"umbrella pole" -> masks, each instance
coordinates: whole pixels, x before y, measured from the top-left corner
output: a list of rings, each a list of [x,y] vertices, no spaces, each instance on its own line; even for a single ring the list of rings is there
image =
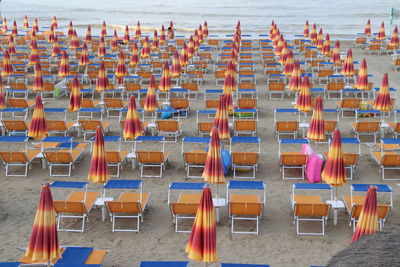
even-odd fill
[[[337,225],[337,223],[338,209],[336,208],[337,204],[337,197],[338,193],[337,186],[335,186],[335,190],[334,201],[333,205],[334,213],[334,225]]]

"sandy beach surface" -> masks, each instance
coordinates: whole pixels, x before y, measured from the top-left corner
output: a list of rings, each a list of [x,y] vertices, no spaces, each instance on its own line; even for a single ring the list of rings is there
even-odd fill
[[[253,60],[256,65],[259,116],[258,135],[261,139],[261,157],[256,179],[266,182],[267,189],[265,215],[260,223],[260,235],[231,234],[226,208],[221,209],[221,220],[217,227],[217,237],[218,257],[220,262],[269,264],[273,267],[323,265],[336,253],[350,244],[353,231],[349,224],[348,216],[343,210],[339,210],[338,225],[333,225],[332,215],[329,219],[325,236],[297,236],[290,201],[291,186],[295,181],[282,179],[280,175],[277,139],[274,135],[273,112],[274,108],[292,107],[293,96],[285,96],[284,101],[270,101],[267,94],[265,79],[262,68],[260,51],[258,41],[253,41],[254,55]],[[166,143],[166,150],[170,152],[170,159],[163,178],[144,178],[143,191],[151,193],[149,204],[139,233],[111,233],[111,220],[101,221],[101,208],[94,208],[90,213],[84,234],[77,233],[59,232],[60,244],[64,246],[89,246],[110,250],[102,266],[137,266],[142,260],[187,260],[185,249],[189,234],[176,234],[167,201],[168,185],[172,182],[194,182],[203,180],[185,179],[185,172],[181,150],[181,137],[177,143]],[[15,248],[27,246],[42,184],[58,180],[71,181],[86,181],[90,162],[90,153],[86,150],[84,159],[76,165],[71,178],[48,177],[48,169],[43,169],[39,163],[34,163],[28,177],[5,177],[3,166],[0,175],[0,257],[1,261],[15,261],[23,254]],[[362,153],[357,167],[355,179],[347,184],[339,188],[339,195],[350,193],[349,184],[354,183],[386,183],[393,187],[394,207],[386,224],[393,227],[400,218],[397,206],[400,197],[396,181],[382,181],[377,165],[371,160],[370,147],[362,144]],[[372,56],[363,54],[361,50],[353,48],[354,59],[361,62],[362,58],[367,59],[369,73],[372,73],[375,87],[379,87],[384,73],[389,73],[389,82],[391,87],[400,88],[400,75],[390,69],[391,55]],[[181,120],[183,127],[183,136],[197,136],[196,111],[204,108],[203,93],[197,101],[191,101],[191,114],[189,118]],[[132,170],[129,162],[122,171],[120,179],[140,179],[139,169]],[[339,126],[343,137],[354,137],[349,128],[354,119],[340,119]],[[210,67],[200,92],[207,88],[215,88],[214,75]],[[68,99],[64,97],[60,99],[47,101],[44,107],[68,107]],[[112,123],[111,135],[121,135],[121,131],[117,120],[105,118]],[[335,107],[335,100],[326,100],[324,108]],[[347,51],[351,43],[342,43],[341,51]],[[78,221],[72,221],[65,226],[79,227]],[[89,185],[90,190],[100,191],[100,186]],[[62,191],[53,192],[54,197],[63,196]],[[319,152],[327,151],[327,146],[319,146]],[[203,266],[203,264],[191,262],[191,266]],[[75,118],[75,114],[69,114],[68,120]],[[130,144],[123,144],[123,148],[129,149]],[[225,193],[225,186],[221,186],[219,190]],[[233,178],[231,172],[226,180]],[[316,229],[317,224],[308,229]],[[74,135],[75,140],[82,138]]]

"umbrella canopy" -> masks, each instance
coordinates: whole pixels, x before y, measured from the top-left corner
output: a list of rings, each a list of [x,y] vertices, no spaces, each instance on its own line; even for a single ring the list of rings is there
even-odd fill
[[[16,21],[14,19],[12,30],[12,34],[14,37],[18,35],[18,29]]]
[[[150,81],[144,104],[143,109],[148,112],[155,112],[158,107],[157,97],[156,93],[155,80],[153,75],[152,74]]]
[[[138,47],[136,43],[134,43],[133,46],[132,50],[132,54],[131,59],[129,64],[132,68],[136,67],[139,62],[138,49]]]
[[[68,29],[67,34],[68,38],[72,38],[74,30],[73,28],[73,24],[71,20],[68,27]]]
[[[23,28],[25,29],[29,28],[29,24],[27,15],[24,16]]]
[[[377,39],[380,40],[386,40],[385,29],[385,27],[384,22],[382,22],[378,32]]]
[[[202,25],[200,24],[198,29],[199,43],[202,43],[204,41],[204,37],[203,32]]]
[[[159,90],[164,92],[168,92],[172,87],[171,82],[171,75],[169,70],[169,66],[168,62],[165,62],[163,69],[161,78],[159,86]]]
[[[172,64],[170,73],[172,78],[175,78],[180,76],[182,72],[182,69],[179,57],[178,51],[175,50],[172,62]]]
[[[382,112],[388,112],[392,110],[393,104],[392,106],[392,101],[390,97],[389,84],[388,79],[388,75],[386,72],[383,77],[380,89],[376,98],[373,105],[373,109],[379,110]]]
[[[52,56],[53,57],[57,57],[60,53],[60,49],[58,37],[59,36],[55,35],[53,43]]]
[[[56,29],[58,28],[57,20],[56,16],[53,16],[52,23],[51,24],[51,28]]]
[[[85,43],[87,43],[87,44],[91,43],[92,40],[91,27],[89,24],[87,30],[85,37]]]
[[[128,25],[126,25],[124,34],[123,41],[124,44],[128,44],[130,40],[129,29]]]
[[[227,67],[233,67],[234,72],[237,73],[236,67],[238,62],[238,54],[235,50],[236,45],[235,42],[230,52],[229,59],[229,60],[232,64],[234,66],[230,66],[228,65]],[[227,63],[229,64],[229,62]]]
[[[194,32],[193,38],[194,50],[197,51],[200,45],[199,39],[198,32],[196,29]]]
[[[76,49],[80,47],[80,43],[79,39],[75,30],[74,29],[73,33],[70,43],[70,44],[69,48],[72,49]]]
[[[0,79],[0,110],[2,110],[7,107],[5,98],[3,86],[2,79]]]
[[[148,36],[146,36],[143,42],[142,47],[141,54],[141,58],[145,58],[144,59],[149,57],[150,53],[149,40]]]
[[[293,73],[294,65],[294,59],[293,55],[292,50],[289,50],[286,60],[284,64],[284,65],[282,73],[285,75],[289,76]]]
[[[39,62],[38,50],[37,49],[36,41],[33,40],[31,43],[32,48],[31,49],[31,53],[29,58],[28,65],[37,65],[35,64]]]
[[[76,112],[81,108],[81,96],[80,92],[81,88],[81,84],[80,83],[77,75],[75,75],[74,78],[72,87],[70,95],[70,103],[68,109],[69,111]]]
[[[143,127],[139,119],[134,96],[131,96],[129,100],[128,109],[124,126],[123,131],[123,136],[125,140],[133,140],[137,137],[142,135]]]
[[[330,38],[329,34],[326,34],[326,37],[324,43],[323,42],[322,52],[324,55],[329,56],[330,54]]]
[[[6,16],[5,18],[4,16],[2,26],[2,30],[4,34],[8,31],[7,22]]]
[[[124,81],[125,76],[127,76],[127,71],[125,63],[125,55],[122,50],[118,55],[118,60],[115,72],[115,76],[118,78],[118,82],[119,84],[123,84],[123,79]]]
[[[192,58],[194,56],[195,50],[194,45],[194,41],[193,36],[190,36],[188,44],[187,49],[188,58]]]
[[[221,184],[225,183],[225,179],[223,167],[221,154],[220,137],[219,133],[218,128],[214,126],[211,132],[211,136],[209,148],[207,154],[206,161],[202,176],[206,182],[209,182],[215,184]]]
[[[104,140],[103,131],[101,127],[98,127],[96,130],[92,153],[90,168],[88,176],[88,180],[94,183],[99,184],[104,184],[110,179],[109,174],[108,165],[107,161]]]
[[[292,73],[290,77],[289,84],[288,86],[289,90],[297,92],[298,91],[300,91],[301,87],[301,77],[300,64],[298,60],[297,59],[294,63],[294,65]]]
[[[353,62],[352,49],[349,49],[347,53],[345,61],[342,66],[342,70],[341,73],[346,76],[353,76],[354,74],[354,66]]]
[[[362,62],[358,75],[355,86],[355,88],[361,90],[366,90],[364,91],[370,90],[368,79],[368,75],[367,64],[366,59],[363,59]]]
[[[155,30],[154,33],[151,47],[151,51],[157,51],[159,48],[159,43],[157,30]]]
[[[118,37],[117,32],[115,29],[114,32],[113,38],[111,44],[111,50],[114,52],[118,50],[119,49],[118,44]]]
[[[364,235],[372,234],[378,231],[378,221],[377,198],[377,192],[376,194],[377,186],[370,186],[364,200],[362,208],[356,227],[355,231],[352,238],[352,242],[354,242]]]
[[[219,138],[224,139],[229,139],[230,137],[230,131],[228,117],[228,107],[227,109],[229,99],[228,95],[225,94],[220,97],[218,108],[214,119],[213,126],[217,128],[219,134]],[[211,135],[214,134],[212,130]]]
[[[101,37],[100,42],[97,53],[99,58],[103,58],[106,53],[106,50],[105,41],[104,37]]]
[[[390,47],[392,49],[397,49],[399,46],[398,28],[396,25],[393,32],[393,33],[389,42],[388,47]]]
[[[69,75],[70,70],[69,69],[68,56],[66,52],[67,51],[64,51],[60,62],[58,76],[61,78],[63,78]]]
[[[322,179],[327,183],[333,186],[339,186],[346,183],[346,174],[343,156],[342,152],[341,137],[340,131],[337,128],[334,132],[332,141],[329,150],[325,165],[321,175]]]
[[[140,22],[138,21],[136,26],[135,37],[137,39],[139,39],[141,37],[141,33]]]
[[[208,30],[208,26],[207,21],[205,21],[203,27],[203,35],[206,39],[207,38],[209,34]]]
[[[310,40],[314,43],[316,43],[317,37],[317,28],[315,23],[314,22],[310,36]]]
[[[371,36],[371,28],[370,19],[368,19],[366,26],[365,24],[364,35],[367,36]]]
[[[324,41],[323,38],[323,31],[321,27],[317,36],[316,45],[316,46],[318,49],[322,49]]]
[[[223,94],[226,98],[226,107],[229,113],[232,113],[233,111],[233,96],[232,98],[233,91],[236,91],[237,87],[236,79],[236,75],[231,75],[230,73],[226,73],[225,76],[223,88]]]
[[[89,57],[88,48],[86,43],[84,43],[82,48],[79,60],[79,62],[78,62],[80,66],[85,67],[86,67],[88,63],[89,65]]]
[[[307,137],[309,140],[318,141],[324,141],[325,139],[325,126],[323,112],[323,105],[321,97],[318,97],[316,101],[315,108],[313,109],[313,113],[309,128],[308,129],[307,133]]]
[[[164,25],[162,25],[161,30],[159,42],[160,45],[162,46],[166,44],[166,40],[165,29]]]
[[[282,35],[277,43],[275,51],[275,54],[278,56],[280,56],[282,52],[284,46],[285,40],[284,41],[283,37]]]
[[[53,43],[54,41],[55,36],[54,32],[55,31],[51,29],[49,34],[48,37],[48,41],[49,43]]]
[[[296,107],[299,111],[306,112],[310,112],[311,110],[311,96],[309,79],[307,75],[305,76],[304,77],[301,86],[299,95],[297,100]]]
[[[228,74],[232,76],[236,76],[237,75],[237,71],[236,67],[233,62],[234,61],[230,60],[229,61],[227,65],[226,72],[225,70],[225,75],[229,75]]]
[[[44,88],[43,78],[42,75],[41,66],[39,62],[37,62],[35,66],[34,76],[33,85],[33,91],[37,93],[40,92],[42,92]]]
[[[11,64],[10,55],[8,51],[6,50],[4,54],[2,67],[1,72],[1,76],[5,77],[9,77],[13,72],[13,68]]]
[[[33,138],[36,139],[43,139],[48,136],[48,130],[46,122],[44,110],[41,97],[42,96],[38,95],[36,97],[36,101],[28,133],[28,136]]]
[[[281,56],[280,54],[278,62],[282,65],[284,65],[287,59],[289,52],[290,49],[288,47],[286,42],[284,42],[284,45],[282,49]]]
[[[105,65],[103,61],[101,61],[96,84],[96,89],[98,92],[102,92],[109,88],[109,82]]]
[[[170,25],[171,26],[169,26],[167,34],[169,39],[171,40],[174,39],[174,30],[173,23],[171,20]]]
[[[104,38],[108,37],[107,36],[107,29],[105,21],[103,21],[101,32],[100,36]]]
[[[14,43],[14,39],[13,35],[10,35],[9,38],[8,47],[8,51],[10,55],[12,55],[16,54],[16,51]]]
[[[187,66],[189,62],[189,60],[187,48],[186,42],[184,42],[182,46],[182,47],[180,55],[180,64],[183,68]]]
[[[54,209],[52,196],[49,185],[47,184],[42,186],[41,195],[36,213],[27,249],[23,261],[27,260],[27,263],[45,263],[52,262],[60,258],[61,258],[61,253],[58,238],[55,209]]]
[[[190,237],[185,250],[189,255],[187,256],[191,259],[200,262],[217,262],[216,235],[216,221],[215,210],[213,204],[211,189],[207,187],[203,189],[203,190],[200,202],[192,229]]]
[[[309,24],[308,20],[307,20],[304,27],[303,33],[304,37],[309,37]]]
[[[340,53],[340,42],[338,39],[335,43],[335,44],[331,57],[331,62],[335,63],[336,64],[341,64]]]

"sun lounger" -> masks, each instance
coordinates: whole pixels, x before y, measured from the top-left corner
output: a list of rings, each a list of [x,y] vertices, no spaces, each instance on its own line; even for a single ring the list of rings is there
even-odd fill
[[[276,121],[275,126],[275,133],[277,136],[278,140],[279,140],[281,135],[293,135],[293,139],[295,139],[297,136],[298,129],[299,127],[299,123],[296,121]]]
[[[320,194],[324,192],[325,190],[328,194],[328,200],[333,200],[333,195],[332,186],[328,184],[310,183],[294,183],[292,189],[291,199],[292,209],[294,209],[294,204],[303,204],[324,203]],[[307,194],[299,194],[299,191],[307,191]],[[312,191],[312,194],[308,193]],[[318,192],[318,195],[314,194]]]
[[[156,124],[158,135],[167,137],[171,137],[173,138],[173,142],[177,142],[178,137],[182,134],[182,129],[181,131],[179,121],[175,120],[156,120]]]
[[[8,98],[7,100],[10,106],[10,107],[15,108],[27,108],[31,110],[35,105],[35,101],[33,100],[28,100],[21,98]]]
[[[49,167],[49,176],[58,176],[71,177],[71,173],[74,166],[83,156],[83,151],[79,149],[72,149],[74,150],[70,150],[48,151],[44,151],[44,155],[48,163]],[[67,173],[58,174],[54,174],[54,172],[53,171],[54,167],[65,167],[69,168]]]
[[[372,121],[362,121],[364,122],[351,123],[352,128],[355,133],[357,139],[358,138],[359,140],[360,136],[361,135],[372,135],[374,138],[374,143],[376,143],[376,139],[380,128],[380,122]]]
[[[327,222],[329,214],[330,205],[325,203],[315,203],[301,204],[295,203],[294,208],[294,216],[296,224],[296,229],[297,235],[320,235],[324,236],[325,232],[325,226]],[[322,228],[322,232],[301,232],[300,227],[300,223],[304,221],[310,221],[315,222],[313,221],[321,222]]]
[[[26,136],[29,130],[28,124],[23,120],[2,120],[2,123],[6,131],[9,136],[18,135],[18,136],[22,135]]]
[[[189,99],[192,100],[197,100],[198,92],[198,84],[196,83],[185,83],[185,82],[181,84],[181,88],[184,89],[188,89],[189,91]]]
[[[190,172],[194,168],[200,169],[201,173],[205,165],[207,154],[205,147],[209,144],[210,138],[208,137],[195,137],[185,136],[182,140],[182,151],[186,172],[186,178],[202,178],[202,175],[195,175]],[[205,148],[197,149],[192,149],[188,151],[185,151],[185,145],[188,146],[189,144],[202,146]]]
[[[400,170],[400,154],[396,152],[387,152],[373,151],[372,153],[371,151],[372,157],[378,165],[379,165],[382,177],[382,180],[399,180],[400,178],[398,177],[393,177],[391,178],[385,177],[385,171],[388,170]]]
[[[214,122],[198,122],[198,133],[200,137],[203,137],[205,135],[210,135],[210,133],[213,127]]]
[[[300,152],[282,152],[280,156],[280,162],[282,177],[284,179],[299,179],[304,180],[304,173],[308,158],[308,155],[304,154]],[[301,177],[286,177],[285,173],[285,169],[301,169]]]
[[[189,266],[189,262],[187,261],[143,261],[140,263],[140,267],[185,267]]]
[[[148,177],[162,177],[165,167],[168,162],[168,152],[158,151],[136,151],[136,154],[137,158],[141,171],[141,178]],[[156,167],[160,169],[159,175],[148,175],[144,173],[144,168],[147,167]]]
[[[69,131],[71,131],[71,129],[73,129],[75,122],[67,122],[63,120],[46,120],[47,127],[50,134],[53,132],[56,133],[60,133],[64,135],[65,136],[67,136]]]
[[[106,110],[106,113],[107,117],[120,117],[119,113],[121,109],[123,109],[127,104],[127,103],[122,101],[122,99],[118,98],[104,98],[104,106]],[[111,112],[116,112],[119,114],[115,116],[116,115],[110,116]]]
[[[112,177],[119,177],[120,175],[120,170],[121,170],[123,165],[125,164],[127,160],[127,156],[129,153],[129,151],[124,151],[126,150],[120,151],[115,151],[107,150],[106,153],[106,157],[108,166],[111,167],[116,167],[116,175],[109,175]]]
[[[27,150],[25,151],[4,151],[0,152],[0,156],[2,160],[5,165],[5,175],[8,176],[22,176],[26,177],[27,175],[28,169],[31,166],[32,162],[37,156],[40,152],[40,150]],[[22,166],[24,171],[23,174],[18,174],[10,173],[10,167],[14,167],[12,166]]]
[[[98,126],[105,130],[108,130],[108,128],[110,124],[110,122],[105,122],[98,120],[80,120],[78,121],[84,136],[84,141],[88,141],[87,136],[90,135],[94,135]]]
[[[234,134],[235,136],[242,135],[248,135],[255,136],[257,133],[257,120],[249,120],[245,119],[247,120],[235,120],[234,123]]]
[[[339,110],[340,110],[342,117],[343,118],[355,118],[356,114],[356,112],[354,111],[359,110],[362,99],[352,98],[345,98],[341,100],[336,102],[337,105]],[[349,111],[354,112],[354,116],[345,116],[344,113],[346,112]]]
[[[180,116],[187,118],[189,115],[190,108],[189,104],[189,100],[186,98],[172,98],[169,100],[172,108],[178,110],[179,112],[179,113],[178,117],[182,117]]]
[[[232,165],[234,178],[255,178],[259,162],[260,150],[260,144],[261,142],[259,137],[253,137],[233,136],[230,141],[230,151],[232,159]],[[237,171],[251,171],[253,175],[249,176],[237,176]],[[245,145],[248,147],[247,151],[242,149],[234,151],[234,146],[239,144]],[[250,148],[255,145],[255,148]]]
[[[279,100],[283,100],[286,84],[282,82],[270,82],[269,81],[268,86],[269,99],[272,100],[278,99]],[[281,97],[277,98],[273,98],[273,95],[278,95]]]

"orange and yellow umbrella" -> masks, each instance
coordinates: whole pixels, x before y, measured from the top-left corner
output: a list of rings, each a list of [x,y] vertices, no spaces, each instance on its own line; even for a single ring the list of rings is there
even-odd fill
[[[210,262],[217,262],[216,235],[216,221],[215,210],[213,204],[211,189],[207,187],[203,189],[203,190],[199,206],[197,210],[195,220],[192,229],[190,237],[185,250],[188,254],[189,258],[196,261],[209,263]]]
[[[317,36],[316,45],[316,46],[318,49],[322,49],[324,41],[323,38],[323,31],[321,27]]]
[[[140,39],[141,37],[141,33],[140,22],[138,21],[136,26],[135,37],[136,39]]]
[[[326,34],[326,37],[324,43],[323,42],[322,52],[324,55],[329,56],[330,54],[330,38],[329,34]]]
[[[81,108],[81,96],[80,92],[81,88],[81,84],[80,83],[77,75],[75,75],[74,78],[70,95],[70,101],[68,109],[69,111],[76,112]]]
[[[324,141],[325,139],[325,126],[323,112],[323,105],[321,97],[317,97],[316,104],[313,113],[309,128],[308,129],[307,133],[307,137],[309,140],[318,141]]]
[[[227,65],[226,72],[225,70],[225,75],[229,75],[227,74],[234,76],[238,75],[237,74],[237,70],[236,67],[232,61],[231,59],[230,59]]]
[[[7,107],[5,98],[3,86],[2,79],[0,79],[0,110],[2,110],[6,108]]]
[[[97,53],[99,58],[103,58],[106,53],[105,41],[104,37],[101,37],[100,42]]]
[[[160,45],[162,46],[166,44],[166,38],[164,25],[162,25],[161,30],[159,42]]]
[[[309,37],[309,24],[308,20],[307,20],[304,27],[303,33],[304,37]]]
[[[24,16],[23,28],[25,29],[29,28],[29,24],[27,15]]]
[[[398,28],[396,25],[393,32],[393,33],[390,40],[388,44],[388,48],[389,47],[392,49],[397,49],[399,46]]]
[[[169,66],[168,62],[165,62],[163,69],[161,78],[159,86],[159,90],[164,92],[168,92],[172,87],[171,82],[171,75],[169,70]]]
[[[199,43],[202,43],[204,40],[202,25],[200,24],[198,29]]]
[[[34,92],[38,93],[43,91],[44,87],[43,79],[42,75],[41,66],[39,62],[37,62],[35,66],[34,77],[33,84],[33,88],[32,88]]]
[[[79,65],[83,67],[86,67],[89,62],[89,57],[88,48],[86,43],[84,43],[82,49],[79,60]]]
[[[232,63],[234,68],[236,69],[236,67],[238,63],[238,56],[239,52],[237,51],[235,51],[237,46],[234,42],[232,49],[231,49],[229,57],[229,61]]]
[[[330,61],[336,64],[341,64],[340,53],[340,42],[338,39],[335,43],[335,45],[331,56],[331,60]]]
[[[14,39],[13,35],[10,35],[9,38],[8,47],[8,51],[10,55],[12,55],[16,54],[16,51],[14,43]]]
[[[18,29],[16,21],[14,19],[12,30],[12,34],[14,37],[18,35]]]
[[[58,28],[58,25],[56,16],[53,16],[52,23],[51,24],[51,28],[56,29]]]
[[[119,54],[118,56],[118,60],[115,72],[115,75],[118,79],[118,84],[123,84],[124,80],[124,79],[127,75],[127,71],[125,63],[125,55],[122,50]]]
[[[31,53],[29,58],[28,65],[37,65],[35,64],[39,62],[38,50],[37,49],[36,41],[33,40],[31,43],[32,48],[31,49]]]
[[[48,36],[48,41],[49,43],[53,43],[55,38],[55,35],[54,30],[50,29],[50,32]]]
[[[111,42],[111,49],[113,52],[117,51],[119,47],[118,46],[118,37],[117,32],[115,29],[114,32],[113,38]]]
[[[168,29],[168,37],[170,40],[174,39],[174,28],[173,23],[174,22],[170,21],[170,25]]]
[[[226,109],[227,109],[229,114],[232,114],[233,110],[233,99],[232,95],[233,91],[236,91],[237,87],[236,89],[237,85],[235,75],[234,75],[227,73],[226,72],[225,76],[223,88],[223,94],[226,98]]]
[[[195,52],[194,43],[194,41],[193,36],[190,36],[187,48],[187,52],[188,56],[189,59],[193,57]]]
[[[55,35],[53,45],[52,53],[52,57],[57,57],[60,53],[60,49],[58,37],[59,36]]]
[[[340,130],[336,129],[334,132],[332,142],[330,146],[324,168],[321,175],[322,179],[327,183],[333,186],[339,186],[346,183],[346,174],[344,161],[342,152],[341,137]]]
[[[294,63],[294,65],[292,73],[290,77],[289,84],[288,86],[289,90],[296,92],[300,91],[301,87],[301,77],[300,64],[298,60],[297,59]]]
[[[193,37],[194,51],[197,51],[200,45],[198,33],[197,29],[196,31],[195,29]]]
[[[310,112],[311,110],[311,96],[309,79],[307,75],[305,76],[304,77],[301,86],[299,95],[297,100],[296,107],[299,111],[304,112]]]
[[[385,29],[385,27],[384,22],[382,22],[378,32],[377,39],[380,40],[386,40]]]
[[[221,184],[225,183],[225,179],[223,167],[221,154],[220,137],[220,132],[217,126],[214,126],[211,131],[211,136],[209,148],[207,154],[205,165],[202,176],[206,182],[209,182],[215,184]]]
[[[76,49],[80,47],[80,43],[79,39],[75,30],[74,29],[73,33],[70,43],[70,44],[69,48],[72,49]]]
[[[69,69],[68,56],[66,52],[64,51],[60,62],[58,76],[62,78],[63,78],[69,75]]]
[[[182,46],[182,47],[180,55],[180,65],[184,68],[188,65],[189,61],[188,53],[187,48],[186,42],[184,42]]]
[[[138,47],[136,43],[134,43],[133,46],[131,59],[129,64],[132,68],[136,67],[139,62],[138,49]]]
[[[9,77],[13,72],[13,68],[11,64],[11,61],[9,52],[6,50],[4,54],[2,67],[1,72],[1,76],[5,77]]]
[[[282,52],[285,42],[285,41],[282,35],[281,36],[278,41],[276,46],[275,53],[278,56],[280,56]]]
[[[377,192],[376,194],[377,186],[369,186],[366,196],[365,196],[363,204],[356,227],[355,231],[352,238],[352,242],[356,241],[364,235],[373,234],[378,231],[378,220],[377,197]]]
[[[145,101],[143,108],[146,112],[154,112],[157,110],[158,106],[156,91],[154,76],[152,74],[150,81],[146,96]]]
[[[88,176],[88,180],[94,183],[99,184],[104,184],[110,179],[109,174],[108,165],[107,161],[104,140],[103,131],[101,127],[98,127],[96,130],[94,142],[93,147],[91,162]]]
[[[22,261],[28,263],[49,263],[61,258],[61,252],[59,244],[56,221],[56,214],[54,209],[52,196],[50,188],[48,184],[42,186],[41,195],[35,217],[27,249]]]
[[[175,78],[180,76],[182,72],[182,69],[180,61],[178,52],[176,51],[175,50],[172,62],[171,71],[170,73],[172,78]]]
[[[310,40],[315,44],[317,40],[317,28],[315,23],[314,22],[310,36]]]
[[[364,30],[364,35],[367,36],[371,36],[371,28],[370,19],[368,19],[367,23]]]
[[[157,51],[159,48],[159,43],[157,30],[155,30],[154,33],[151,47],[151,51]]]
[[[36,32],[37,31],[33,30],[31,32],[31,40],[37,40]]]
[[[5,16],[3,19],[2,28],[3,34],[6,34],[8,30],[7,24],[7,20]]]
[[[352,49],[349,49],[347,53],[345,61],[342,66],[342,70],[341,73],[346,76],[353,76],[354,74],[354,66],[353,62]]]
[[[386,72],[383,77],[380,89],[376,98],[373,105],[373,108],[382,112],[388,112],[392,110],[393,104],[392,106],[392,101],[390,97],[389,84],[388,79],[388,75]]]
[[[85,37],[85,41],[87,44],[91,43],[92,40],[91,27],[89,24],[87,30]]]
[[[284,65],[284,63],[285,63],[288,56],[289,52],[290,49],[288,47],[286,42],[285,42],[283,47],[282,49],[281,56],[280,54],[278,62],[282,65]]]
[[[355,88],[360,90],[364,90],[366,91],[370,89],[368,79],[367,63],[365,58],[364,60],[363,58],[362,62],[358,75],[355,86]]]
[[[125,122],[124,125],[123,132],[123,136],[125,140],[133,140],[137,137],[142,135],[143,130],[143,126],[139,119],[134,96],[131,96],[129,100],[128,109]]]
[[[69,39],[72,38],[74,30],[73,28],[73,24],[71,20],[68,27],[67,35]]]
[[[124,44],[128,44],[130,40],[129,29],[128,25],[126,25],[124,34],[123,41]]]
[[[141,58],[145,59],[149,57],[150,53],[149,40],[148,36],[146,36],[143,42],[142,47],[141,54]]]
[[[104,40],[107,36],[107,29],[105,21],[103,21],[102,28],[100,36],[104,38]]]
[[[203,35],[206,39],[207,38],[209,34],[208,30],[208,26],[207,21],[204,22],[203,31]]]
[[[293,55],[292,50],[289,50],[288,54],[286,58],[282,72],[284,75],[289,76],[293,73],[294,65],[294,59]]]
[[[28,136],[33,138],[36,139],[43,139],[48,136],[48,130],[46,122],[44,110],[42,100],[40,95],[36,95],[36,101],[28,133]]]
[[[227,107],[229,103],[228,102],[229,100],[227,95],[225,94],[220,97],[219,103],[215,118],[214,119],[213,126],[217,128],[219,134],[219,138],[224,139],[229,139],[230,137],[230,131],[228,117],[228,109]],[[212,136],[213,132],[211,132]]]
[[[101,61],[96,84],[96,89],[98,92],[102,92],[109,88],[109,82],[105,65],[103,61]]]

